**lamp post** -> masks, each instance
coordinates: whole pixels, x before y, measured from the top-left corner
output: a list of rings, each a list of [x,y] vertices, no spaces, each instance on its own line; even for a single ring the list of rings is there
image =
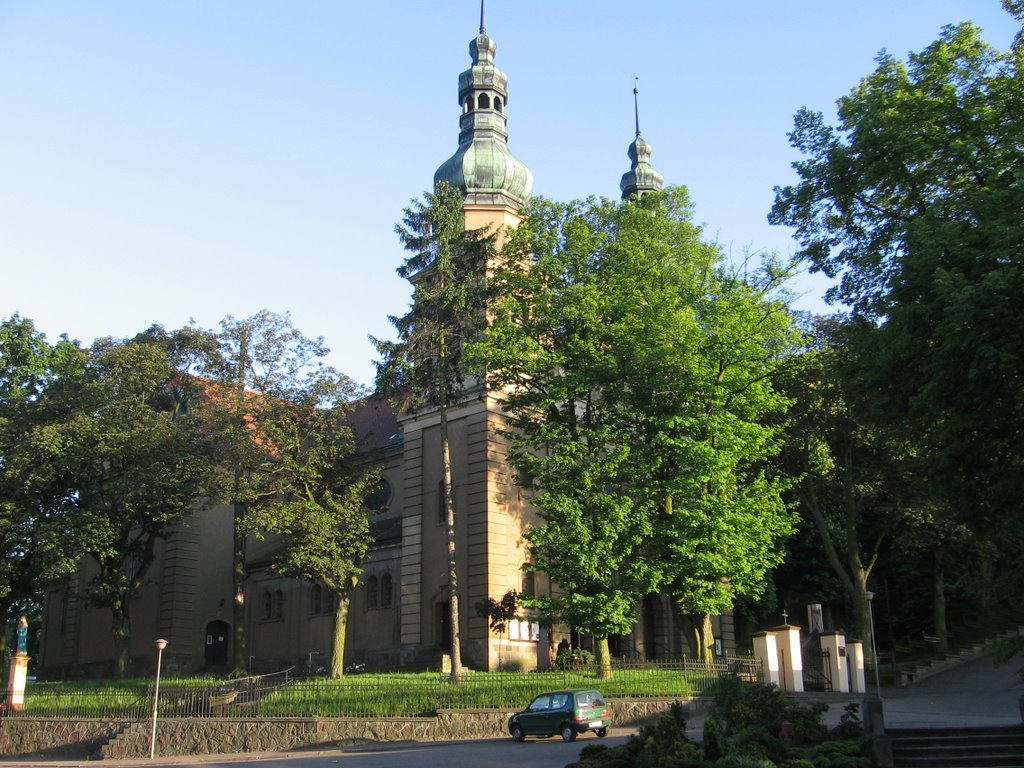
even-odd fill
[[[874,595],[873,591],[866,591],[865,596],[868,602],[873,664],[876,684],[876,695],[881,699],[880,686],[880,680],[878,655],[874,624],[872,603]]]
[[[167,645],[166,639],[157,639],[155,643],[157,650],[157,659],[155,683],[153,701],[151,738],[149,759],[154,759],[155,753],[155,748],[157,721],[157,715],[160,677],[162,654]]]

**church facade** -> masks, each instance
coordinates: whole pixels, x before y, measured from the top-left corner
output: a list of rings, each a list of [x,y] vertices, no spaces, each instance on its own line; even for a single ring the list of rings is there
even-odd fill
[[[345,665],[361,669],[437,669],[451,647],[446,530],[439,423],[436,408],[396,414],[384,399],[370,399],[352,416],[361,452],[382,464],[384,481],[379,500],[384,510],[373,522],[374,542],[350,608]],[[507,461],[503,414],[496,397],[481,388],[448,410],[453,472],[462,661],[471,669],[546,668],[551,648],[562,640],[587,647],[591,639],[567,626],[545,627],[526,610],[499,636],[476,607],[513,590],[529,595],[548,594],[554,587],[542,574],[523,570],[530,558],[525,532],[536,518]],[[138,672],[154,664],[154,639],[168,640],[162,663],[178,673],[226,666],[232,658],[232,508],[223,506],[194,510],[159,546],[149,581],[132,603],[132,658]],[[497,46],[486,33],[482,14],[479,34],[470,42],[471,67],[459,75],[460,134],[457,151],[437,169],[434,182],[446,181],[463,192],[466,227],[502,229],[516,226],[520,209],[532,194],[533,174],[508,150],[506,128],[507,76],[493,64]],[[331,594],[319,585],[281,577],[270,571],[273,544],[253,540],[248,545],[245,636],[249,672],[264,673],[294,666],[314,674],[326,667],[334,605]],[[109,613],[76,599],[76,587],[91,575],[85,563],[76,574],[46,591],[37,672],[40,678],[100,676],[109,670],[113,653]],[[631,635],[610,639],[613,654],[646,659],[693,655],[685,618],[678,615],[665,595],[637,595],[638,624]],[[650,165],[650,151],[637,126],[636,136],[629,148],[631,166],[620,182],[624,198],[661,188],[662,178]],[[715,633],[729,652],[735,644],[730,617],[715,618]]]

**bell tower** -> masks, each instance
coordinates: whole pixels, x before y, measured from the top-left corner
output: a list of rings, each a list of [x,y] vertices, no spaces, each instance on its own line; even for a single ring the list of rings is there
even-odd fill
[[[496,43],[486,34],[484,0],[481,1],[479,34],[468,44],[472,65],[459,75],[458,102],[461,107],[459,145],[455,153],[438,168],[434,176],[434,184],[445,180],[463,193],[467,229],[490,227],[496,230],[519,223],[518,211],[530,197],[533,186],[533,176],[527,166],[515,157],[507,146],[506,107],[508,102],[507,75],[494,65]]]

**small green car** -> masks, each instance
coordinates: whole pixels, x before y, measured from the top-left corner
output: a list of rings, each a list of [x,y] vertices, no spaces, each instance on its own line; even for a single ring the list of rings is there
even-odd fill
[[[521,742],[528,736],[551,736],[559,733],[564,741],[573,741],[578,734],[593,730],[598,737],[605,737],[612,722],[610,709],[601,693],[592,689],[558,691],[541,694],[535,698],[525,710],[513,715],[508,722],[509,733],[514,741]]]

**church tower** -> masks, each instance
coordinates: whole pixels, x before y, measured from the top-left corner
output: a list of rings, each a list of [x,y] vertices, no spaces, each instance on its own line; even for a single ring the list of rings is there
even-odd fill
[[[515,157],[508,148],[505,111],[508,100],[507,89],[508,76],[493,64],[497,45],[486,33],[483,0],[481,1],[479,34],[468,45],[473,65],[459,75],[458,102],[461,107],[459,145],[455,153],[438,168],[434,176],[434,184],[444,180],[461,191],[465,198],[466,228],[471,230],[490,226],[497,230],[518,223],[518,211],[530,197],[533,186],[533,176],[527,166]]]
[[[462,399],[445,407],[446,425],[451,448],[459,618],[460,654],[466,667],[492,670],[504,665],[527,669],[537,667],[539,652],[547,659],[547,643],[540,644],[538,623],[515,619],[504,636],[494,632],[476,608],[490,599],[499,600],[509,591],[532,592],[534,582],[523,575],[528,553],[524,532],[534,517],[507,461],[506,418],[497,399],[484,388],[470,387]],[[402,531],[400,613],[400,655],[403,665],[419,664],[437,668],[438,655],[452,649],[447,578],[447,532],[444,495],[440,410],[427,407],[398,416],[404,438],[402,466]],[[507,76],[494,65],[496,46],[485,30],[482,1],[479,33],[469,44],[472,65],[459,76],[458,102],[461,108],[458,150],[435,171],[435,186],[444,180],[463,194],[466,230],[486,229],[499,235],[520,222],[519,212],[533,190],[532,172],[508,149],[506,128]]]

